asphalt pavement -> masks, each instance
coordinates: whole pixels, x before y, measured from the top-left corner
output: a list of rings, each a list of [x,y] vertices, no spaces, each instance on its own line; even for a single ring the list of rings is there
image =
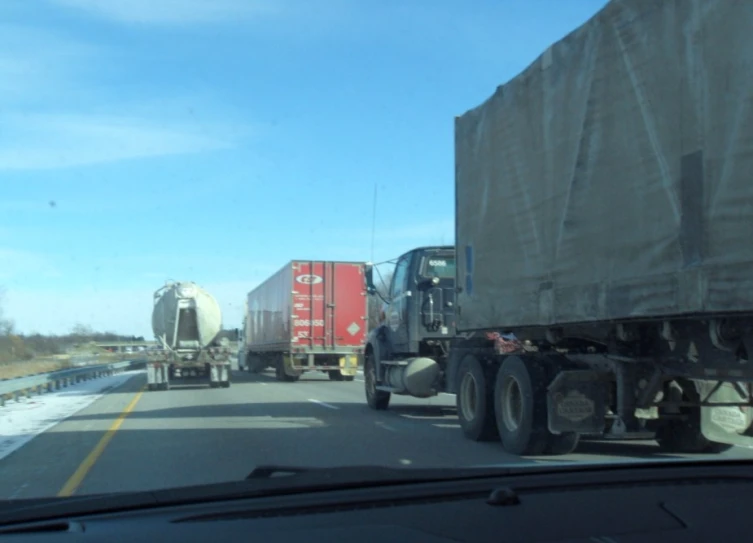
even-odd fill
[[[454,408],[455,396],[443,395],[426,400],[393,396],[389,411],[375,412],[366,407],[362,374],[352,382],[332,382],[323,374],[305,374],[297,383],[278,383],[271,374],[253,375],[236,371],[230,389],[211,389],[202,385],[176,385],[170,391],[145,392],[145,374],[140,374],[81,411],[42,434],[0,462],[0,499],[75,495],[151,489],[244,479],[255,466],[268,464],[325,467],[371,464],[410,467],[447,467],[561,461],[615,461],[639,458],[672,458],[661,454],[654,442],[582,442],[575,454],[551,458],[519,457],[504,453],[499,443],[476,443],[463,438]],[[735,448],[720,456],[732,458],[753,457],[753,451]]]

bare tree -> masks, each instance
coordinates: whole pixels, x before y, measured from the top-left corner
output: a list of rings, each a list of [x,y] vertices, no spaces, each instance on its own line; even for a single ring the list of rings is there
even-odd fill
[[[0,336],[8,336],[12,334],[14,330],[15,324],[11,319],[5,318],[4,314],[3,305],[5,295],[5,291],[4,287],[0,287]]]

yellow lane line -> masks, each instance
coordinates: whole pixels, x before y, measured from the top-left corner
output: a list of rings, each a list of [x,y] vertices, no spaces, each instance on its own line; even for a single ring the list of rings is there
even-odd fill
[[[84,460],[58,493],[57,497],[67,497],[72,495],[81,484],[86,476],[100,457],[111,440],[126,418],[133,410],[144,393],[144,387],[139,391],[114,422],[105,434]]]

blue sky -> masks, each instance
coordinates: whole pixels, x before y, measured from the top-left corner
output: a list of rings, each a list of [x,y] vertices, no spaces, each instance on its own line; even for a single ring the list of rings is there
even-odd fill
[[[151,294],[168,279],[195,280],[219,298],[227,327],[239,326],[245,293],[292,258],[385,261],[417,245],[453,242],[453,118],[487,99],[496,88],[535,60],[548,46],[584,22],[605,4],[604,0],[478,0],[471,3],[442,0],[3,0],[0,12],[0,286],[5,290],[1,307],[21,331],[65,333],[77,322],[99,329],[150,336]],[[374,253],[371,249],[374,186],[378,187]]]

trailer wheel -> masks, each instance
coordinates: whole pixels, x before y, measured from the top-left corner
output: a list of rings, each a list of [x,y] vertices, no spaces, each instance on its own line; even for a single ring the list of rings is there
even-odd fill
[[[220,384],[222,388],[229,388],[230,386],[230,382],[228,381],[224,381]]]
[[[157,390],[157,385],[153,383],[149,383],[151,384],[148,384],[148,391],[152,391],[152,392]]]
[[[343,381],[349,382],[353,382],[355,378],[354,376],[341,376],[343,377]]]
[[[343,376],[339,370],[329,370],[328,373],[329,380],[336,381],[342,381],[344,376]]]
[[[568,433],[556,434],[550,434],[548,442],[543,454],[554,455],[562,455],[569,454],[575,451],[579,443],[580,434],[569,432]]]
[[[281,382],[296,382],[300,379],[300,375],[295,376],[291,376],[286,373],[285,372],[281,362],[275,368],[276,379]]]
[[[372,409],[377,410],[387,410],[391,397],[391,393],[376,389],[377,383],[376,370],[373,351],[368,349],[364,359],[364,376],[365,392],[368,406]]]
[[[481,364],[474,355],[466,355],[462,362],[458,371],[458,379],[459,385],[456,397],[456,403],[460,424],[464,434],[468,438],[475,441],[489,441],[497,438],[498,434],[495,418],[494,404],[490,382]]]
[[[540,367],[526,364],[519,356],[509,356],[504,360],[496,378],[494,394],[494,407],[499,434],[504,448],[507,452],[518,455],[540,455],[546,450],[553,435],[548,432],[547,421],[546,387],[547,381],[545,372]]]
[[[681,412],[685,415],[686,419],[670,419],[665,422],[657,429],[656,440],[663,451],[670,453],[718,454],[731,449],[732,445],[710,441],[701,432],[701,407],[696,407],[681,408]],[[699,401],[700,397],[692,384],[688,384],[684,387],[673,383],[669,390],[670,401]]]

